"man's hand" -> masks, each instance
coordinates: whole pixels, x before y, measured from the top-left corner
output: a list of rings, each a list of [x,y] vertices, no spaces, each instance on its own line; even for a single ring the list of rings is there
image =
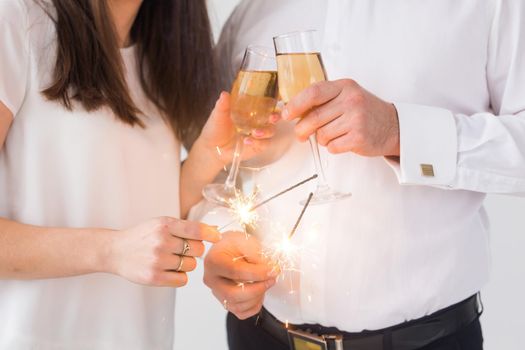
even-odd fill
[[[241,319],[246,319],[258,313],[261,309],[266,291],[274,285],[277,274],[261,255],[261,246],[256,238],[239,232],[233,232],[224,235],[222,240],[214,245],[206,256],[205,263],[204,282],[212,291],[215,296],[223,305],[229,311]]]
[[[399,156],[399,126],[396,109],[393,104],[383,101],[361,87],[354,80],[345,79],[341,80],[321,82],[314,84],[300,93],[289,102],[282,112],[282,118],[286,120],[301,118],[294,129],[300,141],[306,141],[310,135],[317,133],[318,143],[327,147],[329,152],[336,153],[353,152],[365,156]]]

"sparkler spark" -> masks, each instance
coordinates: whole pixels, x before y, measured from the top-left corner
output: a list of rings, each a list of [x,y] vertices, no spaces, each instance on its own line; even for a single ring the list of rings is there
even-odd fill
[[[264,256],[269,259],[272,264],[274,264],[274,268],[282,272],[289,271],[298,271],[295,265],[301,252],[301,247],[293,243],[292,239],[297,230],[309,204],[314,194],[310,193],[295,224],[290,232],[281,231],[279,237],[274,241],[269,243],[263,253]]]
[[[216,151],[220,159],[222,156],[222,152],[219,146],[215,146]],[[225,164],[223,167],[223,168],[225,172],[227,172],[227,168]]]
[[[235,218],[234,223],[236,222],[240,224],[246,232],[247,227],[255,227],[259,219],[259,216],[256,211],[252,209],[254,205],[258,192],[257,188],[253,193],[247,196],[241,193],[242,192],[237,192],[235,197],[228,201],[228,205],[230,212]],[[230,226],[228,225],[224,225],[223,227]]]
[[[234,262],[238,261],[239,260],[243,259],[247,257],[248,256],[244,255],[242,256],[235,257],[231,260]]]
[[[248,223],[251,223],[247,226],[254,226],[258,219],[258,215],[253,218],[252,214],[256,209],[285,194],[306,183],[317,178],[317,174],[314,175],[268,198],[257,204],[255,204],[255,200],[258,193],[258,189],[249,196],[245,196],[241,193],[237,193],[234,199],[229,201],[227,204],[235,219],[219,228],[219,231],[222,231],[233,224],[237,223],[237,222],[244,226]]]
[[[274,239],[266,240],[261,254],[270,262],[273,271],[277,271],[281,273],[293,271],[298,271],[297,267],[296,267],[298,259],[301,254],[301,247],[293,243],[289,236],[289,232],[282,230],[276,230],[278,233]]]

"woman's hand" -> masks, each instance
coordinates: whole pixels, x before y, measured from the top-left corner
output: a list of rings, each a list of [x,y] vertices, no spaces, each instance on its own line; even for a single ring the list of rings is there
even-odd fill
[[[222,92],[216,103],[215,107],[203,129],[199,138],[195,144],[205,149],[207,153],[212,154],[214,158],[220,162],[221,168],[232,161],[237,135],[235,128],[230,115],[231,101],[230,95],[226,92]],[[268,147],[269,139],[273,137],[275,132],[275,127],[272,122],[276,120],[275,116],[271,115],[268,120],[268,124],[266,128],[253,130],[250,136],[246,137],[244,141],[245,145],[242,157],[243,160],[249,159],[259,154]]]
[[[275,284],[278,272],[273,269],[261,255],[261,247],[257,239],[252,236],[247,237],[243,232],[232,232],[225,235],[223,239],[212,247],[206,257],[205,262],[204,282],[212,291],[214,295],[223,305],[229,311],[241,319],[246,319],[258,313],[262,307],[265,293]]]
[[[175,287],[182,287],[188,282],[187,272],[193,271],[196,266],[196,257],[202,256],[204,252],[204,246],[202,241],[217,242],[220,238],[220,233],[213,227],[204,224],[176,219],[167,217],[153,219],[135,227],[115,233],[110,245],[108,256],[109,271],[136,283],[145,285]]]
[[[191,207],[200,200],[203,187],[212,182],[221,170],[232,161],[237,137],[236,131],[230,115],[230,94],[223,92],[217,102],[210,116],[199,137],[194,144],[182,168],[181,175],[181,208],[182,218],[187,215]],[[269,139],[275,134],[275,127],[272,123],[279,119],[274,115],[270,115],[268,127],[260,130],[253,130],[252,135],[244,140],[245,144],[241,159],[249,159],[265,150],[269,144]]]

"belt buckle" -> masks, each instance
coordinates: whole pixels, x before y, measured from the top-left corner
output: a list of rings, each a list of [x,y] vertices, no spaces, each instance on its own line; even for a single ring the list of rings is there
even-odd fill
[[[324,337],[320,336],[310,333],[299,330],[288,330],[289,345],[291,350],[328,350],[328,345]]]

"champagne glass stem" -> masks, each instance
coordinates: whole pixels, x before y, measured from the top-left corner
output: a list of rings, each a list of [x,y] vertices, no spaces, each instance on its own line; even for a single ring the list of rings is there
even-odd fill
[[[235,190],[236,186],[236,181],[239,169],[242,154],[244,146],[244,142],[245,136],[241,134],[237,134],[236,144],[233,156],[233,159],[229,174],[226,180],[225,185],[226,190]]]
[[[312,153],[314,160],[315,170],[318,175],[317,184],[317,189],[324,189],[328,188],[328,182],[323,168],[318,145],[317,138],[315,133],[309,137],[309,141]]]

